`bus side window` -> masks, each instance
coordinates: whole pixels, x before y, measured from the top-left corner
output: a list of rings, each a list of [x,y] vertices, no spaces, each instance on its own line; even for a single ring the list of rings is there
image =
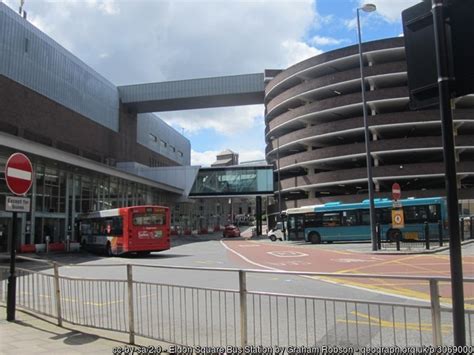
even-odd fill
[[[343,211],[343,219],[342,224],[345,226],[354,226],[358,224],[357,219],[357,211],[355,210],[350,210],[346,211]]]
[[[305,227],[313,227],[311,228],[317,227],[321,227],[322,225],[321,213],[308,213],[304,215],[304,223]]]
[[[323,213],[323,227],[333,227],[340,226],[341,224],[341,216],[340,212],[325,212],[327,213]]]
[[[363,225],[370,225],[370,213],[368,209],[363,209],[365,210],[359,210],[360,212],[360,224]]]
[[[439,211],[439,205],[429,205],[428,208],[428,215],[429,221],[433,223],[437,223],[441,219]]]
[[[122,217],[114,217],[113,220],[113,226],[112,231],[113,229],[113,234],[117,236],[122,236],[123,232],[123,221]]]

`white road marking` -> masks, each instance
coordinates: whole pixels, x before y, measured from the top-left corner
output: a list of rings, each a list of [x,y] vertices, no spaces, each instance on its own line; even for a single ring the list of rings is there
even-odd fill
[[[374,260],[363,259],[347,258],[340,258],[338,259],[331,259],[331,261],[335,261],[341,263],[360,263],[373,262],[377,260]]]
[[[266,253],[276,257],[281,257],[285,258],[292,257],[304,257],[309,255],[304,253],[292,251],[274,251],[272,252],[268,252]]]

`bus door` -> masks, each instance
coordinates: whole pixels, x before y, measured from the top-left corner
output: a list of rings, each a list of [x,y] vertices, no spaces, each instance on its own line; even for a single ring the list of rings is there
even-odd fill
[[[304,238],[304,215],[300,215],[294,214],[296,215],[289,215],[287,216],[288,220],[288,240],[303,240]]]

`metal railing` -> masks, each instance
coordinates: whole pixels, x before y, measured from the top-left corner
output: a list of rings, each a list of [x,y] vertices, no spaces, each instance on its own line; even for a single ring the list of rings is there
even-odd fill
[[[17,293],[17,305],[25,309],[57,318],[59,326],[64,321],[74,324],[129,333],[129,343],[134,344],[136,335],[176,344],[195,346],[243,346],[247,345],[278,346],[309,346],[332,345],[357,347],[366,346],[402,346],[449,345],[453,343],[451,307],[440,303],[440,285],[445,288],[450,279],[445,277],[399,276],[389,276],[358,274],[305,273],[247,269],[207,268],[120,264],[96,265],[89,264],[68,266],[68,271],[73,267],[114,267],[126,271],[123,279],[83,278],[61,275],[61,269],[57,263],[52,263],[51,268],[41,271],[35,271],[18,268]],[[350,279],[363,282],[368,279],[379,279],[392,282],[414,282],[423,283],[430,302],[419,300],[392,302],[268,292],[247,289],[248,274],[272,274],[292,276],[303,276],[325,280]],[[211,288],[143,281],[141,274],[136,272],[141,268],[156,270],[161,269],[177,272],[220,272],[235,273],[238,277],[237,288]],[[473,345],[474,311],[471,306],[466,309],[466,331],[468,344]],[[0,301],[6,302],[6,281],[9,269],[0,267]],[[474,278],[465,278],[464,283],[474,283]]]

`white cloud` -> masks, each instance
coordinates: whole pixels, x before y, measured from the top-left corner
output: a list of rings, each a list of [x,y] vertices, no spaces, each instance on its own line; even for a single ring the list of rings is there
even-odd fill
[[[371,3],[375,4],[377,8],[376,13],[384,18],[388,22],[393,23],[401,20],[401,12],[405,9],[414,5],[417,3],[421,2],[421,0],[372,0]],[[360,0],[360,6],[366,2],[364,0]]]
[[[351,18],[353,19],[344,20],[344,24],[347,28],[349,30],[355,30],[357,27],[357,19],[355,18]],[[363,18],[362,21],[364,21]]]
[[[188,133],[193,134],[204,128],[208,129],[212,129],[221,134],[227,136],[231,136],[254,127],[256,120],[263,120],[264,109],[262,105],[247,106],[224,108],[205,109],[174,112],[160,112],[159,116],[169,124],[175,126],[182,128]]]
[[[294,41],[285,41],[280,45],[285,49],[283,52],[286,64],[285,67],[295,64],[301,61],[311,57],[322,53],[323,51],[310,46],[304,42]]]
[[[208,166],[214,162],[216,161],[216,155],[221,151],[212,151],[198,152],[194,150],[191,150],[191,165],[195,165]]]
[[[324,37],[317,35],[313,37],[310,42],[314,45],[316,46],[335,45],[341,44],[342,43],[346,41],[342,39],[338,39],[330,37]]]
[[[265,159],[264,153],[262,151],[258,150],[244,150],[239,152],[239,161],[242,162],[258,160],[262,160]]]

